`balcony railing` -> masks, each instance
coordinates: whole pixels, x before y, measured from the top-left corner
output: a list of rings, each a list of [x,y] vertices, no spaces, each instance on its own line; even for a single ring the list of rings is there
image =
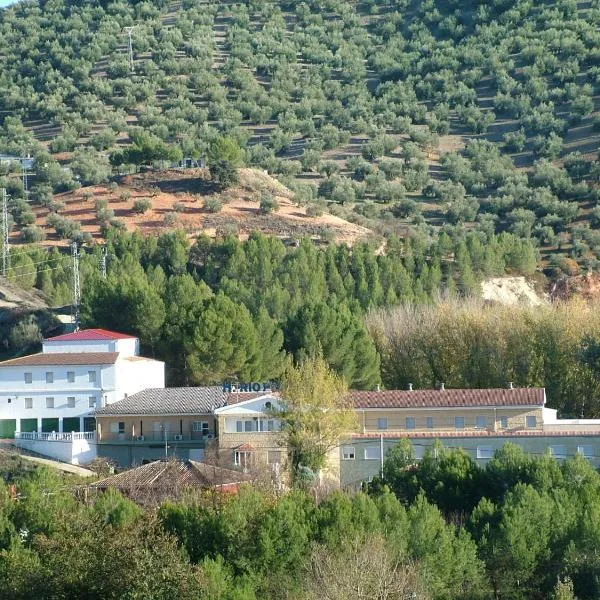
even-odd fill
[[[61,433],[55,432],[17,432],[15,434],[15,439],[34,441],[52,441],[71,442],[77,440],[81,440],[96,441],[96,432],[65,432]]]
[[[201,442],[215,439],[215,433],[204,434],[197,432],[184,434],[180,434],[169,432],[152,432],[142,435],[132,435],[129,433],[116,433],[112,432],[106,433],[103,432],[100,441],[107,443],[119,442],[122,443],[145,443],[152,442],[156,443],[173,442]]]

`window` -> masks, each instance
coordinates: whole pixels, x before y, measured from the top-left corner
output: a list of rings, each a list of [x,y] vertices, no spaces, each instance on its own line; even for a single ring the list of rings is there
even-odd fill
[[[73,371],[67,371],[67,381],[70,383],[74,383],[75,381],[75,372]]]
[[[70,408],[74,408],[76,402],[75,397],[67,397],[67,406]]]
[[[465,421],[464,417],[460,416],[456,416],[454,422],[455,420],[455,429],[464,429],[465,425]]]
[[[32,373],[30,372],[25,372],[24,375],[24,382],[27,384],[31,384],[32,382]]]
[[[379,446],[369,446],[364,449],[364,456],[365,460],[379,460],[380,458],[380,450]]]
[[[355,460],[355,447],[346,446],[342,448],[342,454],[343,460]]]
[[[477,453],[476,455],[478,459],[489,459],[493,458],[493,452],[492,447],[488,446],[484,446],[480,447],[477,447]]]
[[[487,427],[487,417],[485,416],[476,416],[476,428],[479,429],[486,429]]]
[[[433,429],[434,425],[434,422],[433,417],[427,417],[426,420],[426,427],[429,429]]]
[[[249,420],[245,421],[244,422],[244,431],[247,432],[251,432],[255,430],[254,424],[253,421]]]
[[[566,446],[562,445],[557,445],[555,446],[550,446],[550,451],[551,455],[557,458],[566,458],[567,454]]]
[[[46,408],[54,408],[54,397],[46,397]]]
[[[508,418],[506,417],[500,417],[499,421],[500,423],[500,428],[505,429],[509,428],[508,427]]]
[[[118,422],[118,432],[119,434],[123,434],[125,431],[125,423],[123,422]]]
[[[234,456],[234,461],[235,465],[245,468],[251,466],[252,462],[252,453],[250,452],[239,451],[235,451]]]
[[[193,422],[193,431],[196,432],[201,432],[203,436],[204,435],[208,435],[209,431],[209,423],[205,421],[197,421]]]
[[[241,421],[236,421],[236,432],[242,432],[243,430],[243,422]]]
[[[535,428],[537,425],[537,420],[536,416],[532,415],[533,416],[527,416],[526,419],[526,426],[529,428]]]
[[[32,409],[33,407],[33,399],[31,398],[26,398],[24,399],[25,405],[25,409]]]
[[[378,419],[378,429],[381,430],[387,430],[388,426],[388,419],[385,417]]]
[[[415,422],[415,418],[413,417],[407,417],[406,420],[406,429],[415,429],[416,424]]]
[[[46,383],[50,383],[50,384],[54,382],[54,379],[53,372],[46,372],[45,376],[46,382]]]
[[[267,460],[268,464],[280,464],[281,462],[281,451],[268,451],[267,456]]]
[[[96,383],[96,371],[88,371],[88,379],[90,383]]]
[[[267,423],[267,431],[270,432],[275,431],[275,424],[274,420],[268,420]]]
[[[93,396],[89,396],[88,400],[88,404],[89,408],[95,408],[96,406],[96,398]]]
[[[577,453],[587,458],[591,458],[595,456],[594,455],[593,447],[589,445],[586,445],[582,446],[578,446],[577,451]]]

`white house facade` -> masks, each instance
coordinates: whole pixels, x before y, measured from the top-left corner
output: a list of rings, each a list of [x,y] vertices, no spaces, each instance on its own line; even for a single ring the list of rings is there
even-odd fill
[[[19,445],[30,445],[35,442],[86,440],[95,442],[95,410],[149,387],[164,388],[164,363],[139,356],[139,342],[136,337],[99,329],[88,329],[44,340],[41,353],[0,362],[0,437],[17,439]],[[31,449],[42,453],[38,446]],[[57,457],[64,461],[64,453]]]

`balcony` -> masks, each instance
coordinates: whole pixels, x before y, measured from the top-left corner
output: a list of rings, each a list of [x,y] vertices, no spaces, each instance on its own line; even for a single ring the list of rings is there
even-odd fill
[[[110,432],[108,433],[103,433],[99,439],[99,443],[124,444],[142,444],[153,443],[158,444],[167,442],[170,443],[204,443],[207,441],[212,440],[216,437],[214,433],[203,434],[199,432],[188,433],[181,434],[169,432],[152,432],[149,434],[137,435]]]
[[[79,465],[89,463],[95,459],[97,455],[96,432],[15,432],[15,446],[31,451],[43,456],[71,464]]]

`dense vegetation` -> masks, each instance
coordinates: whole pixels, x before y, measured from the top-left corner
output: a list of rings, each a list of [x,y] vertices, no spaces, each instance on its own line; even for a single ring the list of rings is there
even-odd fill
[[[475,388],[506,387],[511,380],[518,387],[540,386],[546,388],[549,405],[558,409],[561,417],[600,417],[600,321],[597,303],[580,301],[535,307],[486,305],[478,301],[460,300],[425,306],[406,306],[373,312],[368,318],[369,328],[382,358],[382,379],[389,388],[407,389],[409,382],[420,388],[431,388],[443,383],[452,388],[471,387]]]
[[[427,223],[442,224],[447,231],[467,226],[484,234],[508,231],[592,267],[597,264],[600,246],[596,229],[599,222],[596,100],[599,80],[600,6],[597,0],[579,5],[573,0],[416,1],[348,0],[233,4],[199,0],[146,2],[121,0],[96,3],[61,0],[41,3],[26,1],[0,13],[0,53],[3,57],[0,106],[0,147],[3,152],[37,157],[32,198],[50,208],[60,237],[81,237],[78,226],[61,215],[62,205],[52,201],[52,192],[106,180],[114,171],[175,162],[183,156],[207,156],[214,170],[229,179],[231,165],[244,162],[270,170],[296,191],[298,202],[323,205],[385,231],[405,231],[407,222],[420,238],[429,234]],[[18,177],[3,179],[12,194],[14,219],[27,241],[39,238]],[[130,69],[125,27],[133,26],[133,73]],[[555,268],[569,272],[574,265],[559,259]]]
[[[409,598],[438,600],[503,598],[541,600],[565,600],[598,598],[599,565],[597,560],[600,477],[582,456],[560,463],[550,457],[527,457],[518,447],[506,445],[485,468],[477,467],[463,451],[440,448],[428,452],[417,468],[405,469],[412,461],[410,444],[402,443],[389,453],[384,467],[385,487],[379,479],[370,485],[369,493],[349,494],[334,492],[315,502],[314,497],[301,489],[279,496],[266,489],[248,487],[235,497],[197,496],[145,511],[113,490],[82,503],[64,483],[41,468],[16,481],[17,496],[0,480],[0,582],[4,597],[14,600],[35,597],[44,599],[175,598],[236,600],[319,599],[403,600]]]
[[[101,278],[99,247],[81,256],[81,274],[83,294],[82,313],[84,326],[100,326],[139,335],[146,353],[168,361],[171,384],[219,383],[226,379],[265,380],[281,376],[285,352],[297,358],[323,351],[324,356],[352,387],[372,388],[381,381],[379,356],[364,323],[364,314],[372,308],[392,306],[402,302],[427,302],[445,293],[452,295],[476,293],[478,282],[485,276],[504,273],[506,269],[531,275],[536,267],[536,250],[532,244],[507,233],[490,237],[485,245],[474,232],[453,240],[445,235],[425,241],[419,238],[403,240],[390,239],[383,254],[366,244],[353,247],[331,246],[321,249],[306,239],[296,247],[286,247],[280,240],[255,233],[244,243],[231,236],[216,240],[201,237],[191,246],[183,234],[173,233],[151,238],[117,232],[108,239],[108,278]],[[58,305],[70,303],[71,262],[69,256],[37,248],[13,255],[11,274],[22,286],[37,286]]]

